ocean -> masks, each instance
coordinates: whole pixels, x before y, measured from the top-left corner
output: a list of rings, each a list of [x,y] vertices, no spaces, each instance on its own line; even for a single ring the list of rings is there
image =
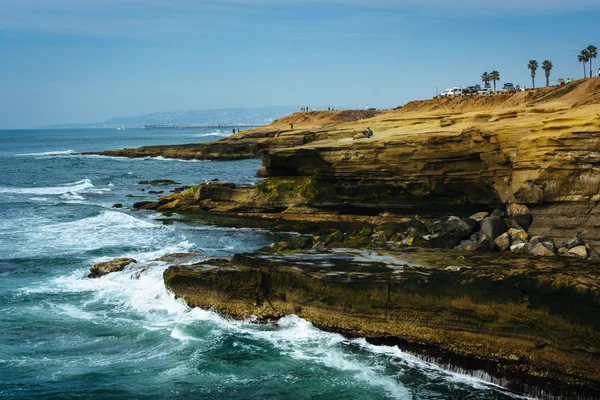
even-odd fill
[[[191,309],[165,289],[161,276],[168,264],[155,260],[168,253],[197,252],[210,256],[228,256],[267,245],[290,235],[260,229],[215,227],[200,221],[184,221],[177,215],[163,216],[153,211],[132,211],[133,202],[157,199],[150,191],[161,191],[214,179],[254,185],[260,160],[228,161],[189,161],[160,159],[128,159],[86,155],[82,152],[160,144],[182,144],[215,140],[230,133],[205,130],[189,131],[99,130],[36,130],[0,131],[0,398],[89,399],[120,399],[124,398],[181,399],[514,399],[518,396],[488,382],[484,374],[462,374],[425,362],[395,347],[371,345],[363,339],[352,339],[318,330],[308,322],[292,315],[274,324],[259,325],[248,321],[227,320],[211,310]],[[139,261],[119,272],[97,279],[87,279],[90,265],[118,257],[131,257]],[[140,180],[171,179],[179,184],[164,187],[140,184]],[[124,208],[111,208],[119,202]]]

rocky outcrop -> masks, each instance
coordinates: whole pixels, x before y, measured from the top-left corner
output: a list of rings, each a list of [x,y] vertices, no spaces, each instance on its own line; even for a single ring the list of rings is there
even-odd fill
[[[394,343],[422,355],[445,355],[445,361],[485,370],[497,378],[502,385],[540,397],[590,395],[600,389],[600,323],[596,315],[600,302],[599,264],[575,259],[534,259],[530,258],[423,250],[387,251],[317,250],[269,255],[237,254],[231,261],[219,259],[188,266],[171,266],[163,273],[166,286],[193,307],[214,308],[225,314],[240,317],[253,316],[266,320],[294,313],[324,329],[365,337],[376,342]]]
[[[103,262],[95,264],[90,267],[90,273],[87,278],[99,278],[110,273],[114,272],[121,271],[128,265],[132,263],[136,263],[137,261],[131,258],[118,258],[107,262]]]

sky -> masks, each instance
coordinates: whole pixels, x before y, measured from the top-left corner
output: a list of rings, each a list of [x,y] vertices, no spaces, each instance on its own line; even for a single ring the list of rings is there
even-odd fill
[[[600,0],[379,0],[0,0],[0,129],[34,128],[44,124],[101,122],[112,117],[169,111],[278,105],[394,108],[411,100],[429,98],[449,87],[479,84],[481,73],[498,70],[503,81],[531,87],[528,60],[553,61],[552,79],[583,76],[583,66],[576,60],[580,50],[592,44],[600,48]],[[543,70],[537,70],[536,86],[545,85]]]

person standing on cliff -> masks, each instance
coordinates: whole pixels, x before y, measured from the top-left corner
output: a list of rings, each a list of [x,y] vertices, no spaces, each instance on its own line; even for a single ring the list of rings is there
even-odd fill
[[[292,131],[294,128],[294,124],[292,123],[290,123],[290,127]]]

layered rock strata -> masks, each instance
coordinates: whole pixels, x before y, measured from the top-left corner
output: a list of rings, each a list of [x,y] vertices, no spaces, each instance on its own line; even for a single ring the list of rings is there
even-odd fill
[[[310,321],[320,328],[368,338],[376,342],[396,343],[417,353],[440,356],[447,361],[474,369],[485,369],[501,385],[544,398],[555,396],[587,398],[600,390],[600,323],[597,314],[600,303],[600,264],[572,259],[536,259],[512,256],[500,258],[477,254],[421,250],[401,251],[354,251],[340,250],[317,250],[275,255],[238,254],[230,261],[220,259],[187,266],[171,266],[163,273],[166,286],[192,307],[213,308],[225,314],[241,318],[253,315],[264,320],[295,314]]]

